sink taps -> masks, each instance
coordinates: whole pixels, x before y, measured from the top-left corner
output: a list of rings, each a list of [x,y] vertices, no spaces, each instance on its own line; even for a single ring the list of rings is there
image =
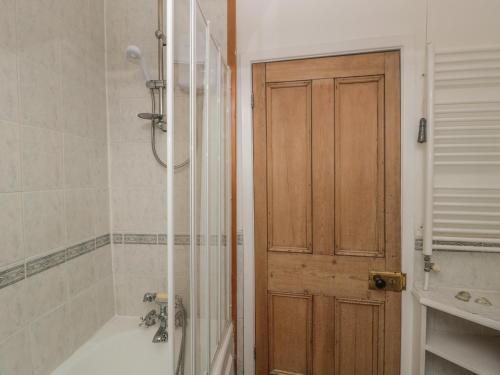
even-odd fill
[[[157,316],[159,321],[160,321],[160,325],[152,341],[154,343],[162,343],[167,341],[168,339],[167,322],[167,305],[166,303],[162,303],[161,305],[160,303],[160,312]]]

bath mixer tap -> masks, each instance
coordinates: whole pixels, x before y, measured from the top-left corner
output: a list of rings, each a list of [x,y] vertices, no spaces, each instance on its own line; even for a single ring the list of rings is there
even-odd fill
[[[167,304],[165,303],[161,303],[160,306],[160,312],[157,316],[159,321],[160,321],[160,325],[152,340],[153,343],[162,343],[167,341],[168,339],[167,322],[168,313],[167,315]]]
[[[141,324],[140,322],[139,326],[144,326],[148,328],[156,324],[156,319],[158,316],[157,312],[153,309],[147,314],[143,317],[141,317]]]
[[[144,303],[149,302],[154,302],[156,299],[156,293],[148,292],[146,293],[145,293],[143,297],[143,301]]]

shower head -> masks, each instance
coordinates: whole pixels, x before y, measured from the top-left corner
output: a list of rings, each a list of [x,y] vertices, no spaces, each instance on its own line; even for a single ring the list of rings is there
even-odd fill
[[[151,80],[151,79],[148,66],[143,56],[142,55],[141,51],[138,46],[133,45],[129,45],[126,49],[126,57],[129,61],[140,65],[143,72],[144,78],[146,82]]]

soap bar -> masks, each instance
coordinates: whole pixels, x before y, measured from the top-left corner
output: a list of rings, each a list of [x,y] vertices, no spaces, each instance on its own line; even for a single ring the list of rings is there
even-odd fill
[[[157,293],[156,296],[156,302],[162,303],[166,303],[168,301],[168,297],[167,293]]]

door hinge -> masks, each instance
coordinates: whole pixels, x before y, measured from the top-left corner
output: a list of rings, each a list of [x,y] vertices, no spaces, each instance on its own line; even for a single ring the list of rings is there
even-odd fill
[[[251,107],[253,110],[254,106],[254,95],[252,92],[251,97]]]
[[[253,350],[254,362],[256,359],[256,349],[255,345]]]

